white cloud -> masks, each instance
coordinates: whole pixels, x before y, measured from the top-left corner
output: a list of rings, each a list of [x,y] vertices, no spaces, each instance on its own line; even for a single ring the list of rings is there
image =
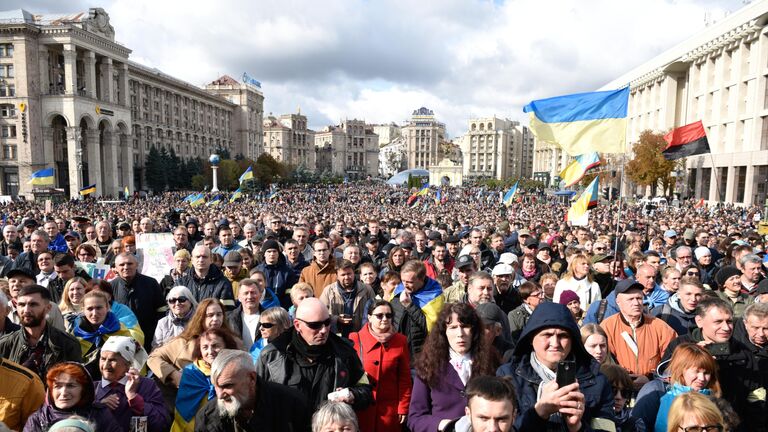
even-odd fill
[[[705,12],[716,18],[743,5],[741,0],[546,0],[510,0],[503,2],[459,0],[301,0],[265,1],[227,0],[203,1],[112,0],[100,5],[108,11],[119,40],[133,50],[133,59],[200,86],[225,73],[237,77],[245,71],[263,82],[266,113],[294,113],[299,106],[309,118],[310,127],[319,128],[343,118],[358,118],[373,122],[402,122],[419,106],[429,106],[448,127],[449,137],[463,133],[468,117],[494,115],[525,120],[520,108],[532,99],[580,91],[591,91],[703,29]],[[7,0],[10,8],[23,7],[35,13],[68,11],[87,8],[88,4],[41,0]]]

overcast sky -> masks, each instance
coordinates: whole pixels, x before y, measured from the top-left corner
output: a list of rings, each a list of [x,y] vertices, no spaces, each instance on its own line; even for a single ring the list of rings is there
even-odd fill
[[[705,14],[716,20],[743,6],[743,0],[517,0],[513,1],[463,0],[291,0],[269,1],[221,0],[115,0],[111,1],[3,0],[2,9],[23,8],[33,13],[68,13],[101,6],[109,13],[118,41],[133,50],[131,59],[200,86],[225,73],[239,79],[245,71],[262,82],[266,114],[294,113],[299,107],[315,130],[344,118],[364,119],[370,123],[404,122],[421,105],[434,110],[437,117],[446,124],[450,138],[464,133],[469,117],[496,116],[526,121],[521,109],[529,100],[595,89],[705,28]]]

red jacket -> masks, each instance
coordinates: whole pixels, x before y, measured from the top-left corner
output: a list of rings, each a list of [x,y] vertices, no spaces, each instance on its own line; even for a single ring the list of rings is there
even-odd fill
[[[365,325],[359,332],[350,334],[349,338],[353,341],[355,350],[361,358],[364,368],[373,387],[373,393],[374,403],[364,410],[357,413],[359,422],[359,430],[375,432],[401,432],[398,415],[407,415],[410,402],[412,385],[410,371],[410,363],[408,346],[406,338],[403,334],[395,333],[383,347],[370,333],[369,326]],[[359,344],[362,340],[362,350]]]
[[[434,264],[434,259],[431,255],[430,257],[422,262],[425,264],[426,271],[426,275],[431,278],[437,280],[438,274]],[[444,267],[445,272],[449,275],[451,275],[455,264],[455,260],[449,257],[447,262]]]

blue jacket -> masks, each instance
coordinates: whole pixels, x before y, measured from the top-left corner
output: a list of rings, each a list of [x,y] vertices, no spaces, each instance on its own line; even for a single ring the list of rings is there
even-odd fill
[[[569,357],[574,359],[577,365],[577,380],[579,384],[579,391],[584,394],[586,402],[585,412],[582,418],[583,430],[612,430],[612,428],[598,424],[608,422],[613,426],[614,418],[613,404],[614,396],[612,388],[606,377],[599,372],[599,364],[586,351],[581,341],[579,329],[571,314],[565,306],[554,303],[542,303],[534,311],[523,330],[511,361],[497,369],[497,376],[512,376],[518,395],[518,414],[514,426],[517,431],[558,430],[565,426],[540,417],[534,409],[537,399],[538,388],[542,380],[529,363],[532,350],[532,338],[541,330],[547,328],[559,328],[565,330],[570,334],[572,347]]]
[[[616,296],[615,291],[609,294],[604,300],[608,301],[607,302],[606,309],[602,319],[603,320],[619,312],[618,306],[616,302]],[[594,301],[589,307],[582,324],[591,324],[589,323],[599,324],[597,318],[597,314],[601,301]]]
[[[668,384],[664,381],[660,379],[654,379],[645,384],[640,390],[636,398],[636,402],[631,412],[632,416],[642,419],[648,429],[652,430],[651,425],[654,425],[660,404],[660,399],[668,391]]]
[[[665,394],[661,397],[659,409],[655,422],[655,426],[654,430],[657,432],[667,432],[667,421],[671,405],[675,397],[681,394],[693,391],[690,387],[682,385],[678,383],[674,383]],[[708,395],[712,392],[708,389],[703,389],[698,392],[704,395]]]
[[[55,238],[51,239],[50,238],[49,249],[55,253],[64,253],[68,251],[68,247],[66,241],[61,233],[58,233]]]

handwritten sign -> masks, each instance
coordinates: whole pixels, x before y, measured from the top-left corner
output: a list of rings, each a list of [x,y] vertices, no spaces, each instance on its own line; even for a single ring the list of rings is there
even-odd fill
[[[86,263],[77,261],[76,263],[78,267],[84,271],[93,279],[101,279],[105,280],[109,282],[116,278],[117,274],[107,265],[100,263]]]
[[[136,239],[136,245],[141,265],[140,273],[154,278],[159,282],[168,274],[173,267],[174,261],[174,247],[175,243],[173,239],[172,233],[139,233]]]

